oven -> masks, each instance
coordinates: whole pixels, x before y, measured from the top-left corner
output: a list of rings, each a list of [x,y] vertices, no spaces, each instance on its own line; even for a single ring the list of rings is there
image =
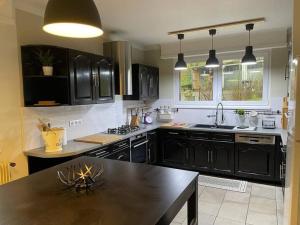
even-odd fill
[[[143,134],[140,134],[130,138],[130,161],[136,163],[146,163],[147,161],[147,148],[148,144],[147,135],[146,133],[141,133]]]

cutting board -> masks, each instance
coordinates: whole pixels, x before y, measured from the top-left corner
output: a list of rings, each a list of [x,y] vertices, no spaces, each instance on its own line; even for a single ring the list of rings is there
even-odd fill
[[[74,141],[81,142],[89,143],[100,144],[107,144],[118,141],[122,139],[122,137],[118,135],[104,134],[94,134],[96,135],[92,135],[80,138],[75,139]]]
[[[161,127],[168,128],[185,128],[189,125],[185,123],[164,123],[166,124],[161,124]]]

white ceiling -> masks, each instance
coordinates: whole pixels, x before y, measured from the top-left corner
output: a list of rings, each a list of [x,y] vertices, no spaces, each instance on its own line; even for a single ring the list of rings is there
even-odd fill
[[[139,45],[144,46],[154,45],[176,41],[176,37],[167,35],[168,31],[216,24],[259,17],[266,17],[266,23],[260,23],[255,26],[255,30],[266,30],[278,28],[286,28],[291,26],[292,16],[292,0],[146,0],[95,0],[99,10],[105,32],[112,39],[118,39],[129,40]],[[15,0],[17,8],[33,12],[42,16],[47,0]],[[238,26],[219,30],[217,34],[224,35],[245,32],[244,26]],[[209,32],[202,31],[200,32],[190,33],[186,34],[186,39],[193,39],[207,37]]]

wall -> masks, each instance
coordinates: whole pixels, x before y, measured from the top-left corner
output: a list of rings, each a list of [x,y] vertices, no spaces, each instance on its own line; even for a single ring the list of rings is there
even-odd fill
[[[176,58],[173,57],[173,48],[171,44],[168,49],[166,45],[162,46],[165,55],[158,49],[145,51],[145,63],[160,67],[160,100],[155,102],[148,102],[154,108],[164,105],[174,105],[174,66]],[[271,63],[270,78],[270,105],[272,110],[281,110],[282,97],[287,95],[288,82],[284,78],[288,54],[286,47],[280,47],[276,48],[272,48],[270,56]],[[180,122],[184,121],[185,122],[196,123],[200,121],[204,123],[211,123],[215,120],[206,116],[216,113],[214,109],[179,109],[179,111],[175,116],[175,121]],[[233,114],[233,110],[226,110],[225,115],[225,123],[232,124],[237,124],[236,116]],[[231,49],[236,49],[238,48],[226,48],[228,49],[223,48],[223,52],[234,51]],[[280,116],[276,116],[278,126],[281,127]],[[198,55],[208,51],[208,49],[198,52]],[[224,45],[228,46],[227,39]],[[279,37],[282,42],[284,37]],[[279,40],[278,45],[282,45]],[[199,43],[194,41],[191,43]],[[193,49],[191,45],[189,49]],[[193,51],[193,55],[197,54]]]
[[[20,75],[18,61],[18,49],[16,27],[12,0],[0,1],[0,50],[1,48],[0,55],[0,100],[1,104],[0,111],[0,161],[16,162],[17,166],[13,169],[12,174],[14,179],[27,175],[27,170],[26,159],[22,151],[22,130],[21,107],[20,80]]]

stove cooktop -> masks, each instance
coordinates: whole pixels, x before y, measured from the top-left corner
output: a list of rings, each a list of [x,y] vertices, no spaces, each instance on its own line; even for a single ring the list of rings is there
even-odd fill
[[[138,126],[131,127],[130,125],[122,125],[122,126],[115,128],[108,128],[107,132],[105,133],[109,134],[126,135],[130,133],[136,132],[136,131],[140,130],[140,127]]]

